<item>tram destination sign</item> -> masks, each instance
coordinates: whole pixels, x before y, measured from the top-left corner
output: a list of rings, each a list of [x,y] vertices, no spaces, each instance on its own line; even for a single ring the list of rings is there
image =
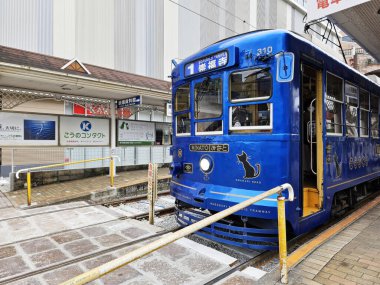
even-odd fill
[[[228,53],[227,51],[223,51],[200,59],[199,59],[186,64],[185,67],[185,77],[191,76],[205,72],[209,71],[226,66],[228,63]]]
[[[227,144],[190,144],[189,147],[190,151],[193,152],[213,152],[228,153],[229,151],[229,145]]]

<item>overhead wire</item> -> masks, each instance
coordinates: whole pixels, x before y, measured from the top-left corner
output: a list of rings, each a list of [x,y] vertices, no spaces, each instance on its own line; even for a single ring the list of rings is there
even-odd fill
[[[243,23],[248,25],[254,29],[256,29],[258,28],[254,26],[247,21],[243,19],[232,13],[226,9],[218,5],[212,1],[211,0],[207,0],[208,2],[222,10],[231,15],[237,19],[243,22]]]
[[[234,30],[223,25],[197,12],[172,0],[167,0],[169,1],[188,11],[201,17],[209,21],[214,23],[215,24],[220,26],[236,34],[240,34]]]

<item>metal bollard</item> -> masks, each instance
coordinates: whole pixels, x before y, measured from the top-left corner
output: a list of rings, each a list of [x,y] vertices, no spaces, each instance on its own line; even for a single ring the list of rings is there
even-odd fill
[[[31,204],[31,173],[29,170],[27,173],[27,205],[30,206]]]
[[[112,156],[110,159],[110,187],[114,187],[114,159]]]
[[[279,253],[280,269],[281,283],[286,284],[288,283],[287,257],[287,250],[286,229],[285,204],[285,197],[281,196],[277,196],[278,208],[278,224],[279,246]]]

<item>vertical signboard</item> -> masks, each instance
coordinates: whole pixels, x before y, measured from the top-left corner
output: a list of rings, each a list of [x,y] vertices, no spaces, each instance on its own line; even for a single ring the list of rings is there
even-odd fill
[[[124,120],[118,120],[118,145],[152,145],[155,141],[155,124],[151,122],[132,121]]]
[[[7,112],[0,112],[0,146],[54,146],[58,145],[58,116],[41,115]]]
[[[110,142],[110,123],[108,119],[93,118],[85,117],[80,117],[60,116],[60,145],[65,146],[108,146]]]

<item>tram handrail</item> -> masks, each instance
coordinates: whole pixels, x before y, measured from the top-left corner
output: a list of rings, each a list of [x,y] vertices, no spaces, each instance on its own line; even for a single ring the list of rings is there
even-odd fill
[[[60,163],[34,167],[27,168],[21,169],[16,172],[16,178],[19,179],[20,172],[21,173],[26,172],[27,174],[27,205],[30,206],[31,204],[31,171],[44,169],[53,168],[61,166],[65,166],[86,163],[93,162],[97,161],[110,160],[110,167],[109,165],[110,171],[110,187],[114,187],[114,159],[117,158],[119,162],[120,161],[120,157],[115,155],[111,155],[113,156],[110,156],[99,158],[92,159],[82,160],[71,162]]]
[[[110,261],[104,264],[79,275],[61,284],[62,285],[76,285],[85,284],[111,272],[165,246],[177,240],[195,232],[251,205],[272,195],[277,194],[278,208],[279,245],[281,282],[287,283],[287,254],[286,231],[285,206],[285,197],[282,196],[282,192],[287,189],[288,191],[288,201],[294,201],[294,192],[292,186],[288,182],[267,191],[224,210],[177,231],[164,236],[162,238],[135,250],[132,251],[125,255]]]

